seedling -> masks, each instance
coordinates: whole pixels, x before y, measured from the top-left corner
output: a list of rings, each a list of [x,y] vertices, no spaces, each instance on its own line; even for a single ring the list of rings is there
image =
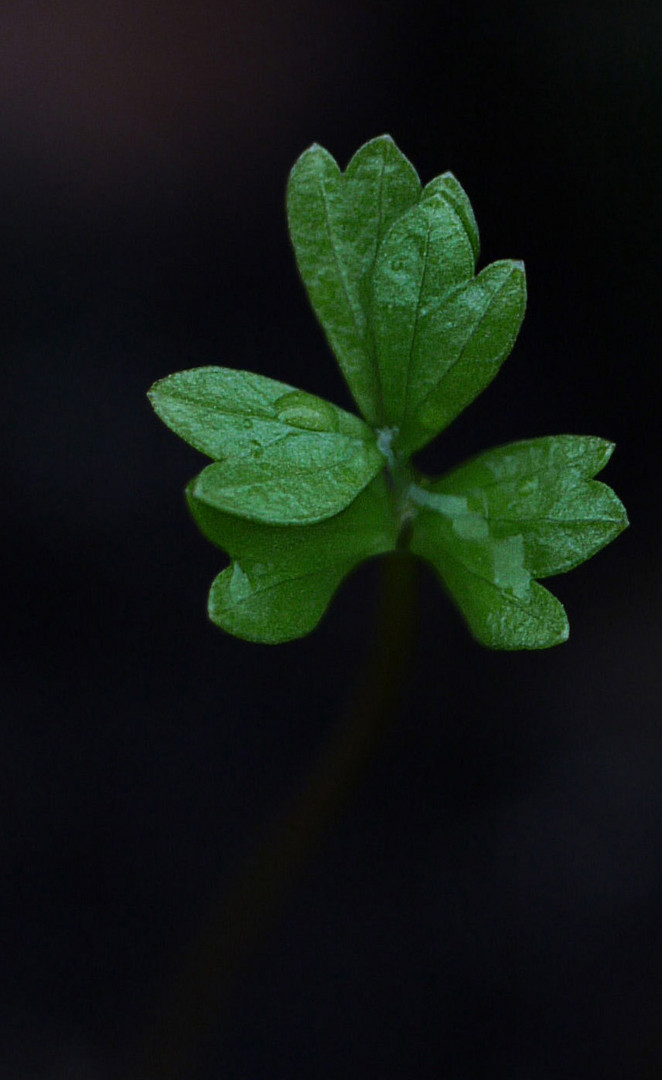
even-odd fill
[[[150,399],[158,415],[177,434],[213,461],[186,488],[189,507],[202,532],[233,559],[212,584],[208,611],[213,622],[234,635],[254,642],[279,643],[305,635],[317,625],[343,578],[361,561],[393,550],[427,559],[463,614],[476,640],[496,649],[544,648],[567,640],[569,627],[563,606],[538,580],[575,568],[615,538],[628,524],[624,507],[611,489],[593,478],[608,462],[614,445],[598,437],[562,435],[517,442],[483,453],[439,479],[421,475],[411,458],[440,433],[489,385],[513,347],[527,306],[524,264],[500,260],[475,273],[480,241],[471,203],[455,176],[446,172],[422,187],[416,172],[388,135],[368,142],[356,153],[343,174],[329,152],[315,144],[298,159],[289,178],[287,203],[290,232],[302,280],[362,417],[355,416],[325,400],[260,374],[205,366],[166,377],[151,387]]]

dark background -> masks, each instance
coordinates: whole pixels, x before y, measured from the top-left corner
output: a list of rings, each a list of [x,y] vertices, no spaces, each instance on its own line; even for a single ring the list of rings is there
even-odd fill
[[[361,142],[388,130],[426,180],[450,167],[470,193],[483,236],[482,262],[514,256],[527,262],[530,307],[519,342],[496,382],[425,455],[434,472],[498,442],[564,431],[604,435],[619,445],[605,475],[629,508],[632,528],[588,565],[551,584],[570,612],[571,641],[547,653],[495,654],[477,647],[431,576],[423,579],[420,643],[402,718],[339,825],[328,836],[189,1075],[199,1080],[438,1077],[448,1080],[569,1080],[658,1077],[662,1071],[662,779],[659,415],[662,8],[656,3],[435,4],[431,13],[383,0],[251,0],[217,3],[134,0],[5,0],[0,10],[0,262],[5,548],[1,743],[0,1075],[19,1080],[95,1080],[117,1075],[202,916],[321,748],[352,688],[373,623],[375,568],[365,567],[346,583],[317,632],[302,642],[271,648],[235,642],[207,623],[206,592],[224,557],[196,534],[180,493],[202,460],[155,420],[144,395],[152,380],[179,369],[212,363],[255,370],[349,405],[349,399],[299,284],[286,232],[283,189],[293,160],[318,140],[344,165]]]

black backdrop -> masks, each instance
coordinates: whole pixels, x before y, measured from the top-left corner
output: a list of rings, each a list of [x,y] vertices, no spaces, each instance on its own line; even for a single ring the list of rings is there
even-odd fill
[[[179,494],[201,461],[155,420],[144,395],[152,380],[173,371],[212,362],[260,371],[348,405],[348,398],[298,281],[286,231],[283,197],[288,168],[312,140],[327,146],[343,165],[365,139],[389,131],[426,180],[450,167],[472,197],[482,235],[483,261],[516,256],[527,264],[530,307],[519,342],[497,381],[426,454],[432,472],[501,441],[558,432],[595,433],[618,443],[606,474],[629,508],[632,528],[588,565],[553,583],[572,620],[569,644],[540,654],[493,654],[476,646],[431,577],[423,578],[420,642],[401,719],[342,818],[313,857],[280,918],[185,1077],[251,1080],[405,1076],[505,1080],[655,1077],[662,1067],[662,728],[658,698],[661,644],[659,451],[661,6],[651,3],[435,4],[425,17],[411,4],[352,0],[198,2],[5,0],[0,11],[0,245],[5,584],[1,727],[0,1060],[4,1077],[91,1080],[117,1075],[208,907],[318,753],[350,689],[372,626],[376,571],[366,566],[344,586],[318,631],[303,642],[272,648],[237,643],[206,622],[205,591],[224,559],[196,533]]]

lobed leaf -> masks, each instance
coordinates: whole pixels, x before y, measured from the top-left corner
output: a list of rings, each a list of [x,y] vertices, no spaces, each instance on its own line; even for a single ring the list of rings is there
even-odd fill
[[[519,262],[505,260],[491,264],[475,277],[421,308],[409,360],[407,375],[407,392],[403,399],[399,421],[401,451],[413,454],[452,422],[492,381],[512,349],[524,317],[526,305],[526,284],[524,266]]]
[[[326,401],[263,376],[221,368],[200,368],[173,375],[157,383],[149,393],[153,406],[164,422],[197,449],[217,460],[204,470],[194,483],[197,497],[217,509],[256,521],[276,524],[317,522],[343,510],[385,465],[372,432],[363,421]]]
[[[397,525],[384,475],[377,477],[344,512],[321,523],[304,527],[256,524],[219,512],[198,499],[192,485],[187,492],[191,512],[203,533],[232,557],[233,563],[214,580],[209,597],[209,614],[214,623],[236,636],[255,642],[279,643],[303,636],[316,626],[341,582],[358,563],[370,557],[393,550],[397,540]]]
[[[384,466],[384,460],[376,446],[343,436],[302,432],[286,444],[273,444],[260,459],[255,455],[213,464],[202,471],[194,482],[194,492],[198,499],[219,510],[254,521],[282,525],[302,525],[315,523],[337,514],[350,504]]]
[[[299,390],[277,380],[253,373],[215,366],[206,366],[177,373],[155,382],[148,395],[155,411],[167,426],[192,446],[215,460],[240,457],[259,446],[264,449],[276,440],[296,434],[300,430],[336,433],[365,440],[371,431],[361,419],[326,400]]]
[[[267,643],[290,640],[313,630],[345,575],[361,560],[396,548],[405,521],[412,552],[429,561],[463,612],[476,638],[493,648],[545,648],[568,638],[564,606],[535,580],[572,569],[612,540],[628,524],[624,508],[611,489],[594,479],[614,449],[607,441],[578,435],[522,441],[483,454],[438,480],[412,483],[408,458],[441,431],[491,382],[516,341],[527,303],[524,266],[509,260],[497,262],[473,276],[480,240],[470,200],[453,174],[445,172],[422,189],[416,172],[387,135],[369,142],[356,153],[344,173],[326,150],[314,144],[295,164],[288,183],[288,219],[298,265],[313,306],[358,405],[369,424],[322,399],[253,373],[208,367],[180,373],[157,382],[149,394],[156,412],[173,431],[214,460],[186,489],[191,510],[202,531],[232,557],[232,564],[214,580],[208,608],[213,622],[242,638]]]
[[[471,278],[474,271],[474,255],[464,225],[453,207],[441,197],[435,196],[424,200],[397,220],[383,241],[376,261],[373,278],[373,315],[378,367],[384,402],[384,415],[387,423],[400,427],[402,434],[406,432],[406,420],[410,411],[409,398],[412,373],[421,367],[421,353],[427,357],[435,343],[429,339],[430,314],[451,291]],[[435,355],[437,361],[441,350],[438,346]]]
[[[411,550],[430,562],[463,614],[475,638],[486,646],[499,649],[545,648],[566,641],[569,629],[563,606],[548,591],[533,580],[525,565],[522,536],[512,536],[498,540],[491,536],[486,520],[479,515],[467,515],[464,505],[454,514],[452,502],[420,513],[414,524]]]
[[[328,151],[315,144],[298,159],[290,175],[287,194],[289,228],[299,270],[313,307],[339,363],[353,396],[366,419],[373,424],[383,423],[383,409],[369,316],[370,278],[381,240],[395,220],[420,199],[421,185],[415,170],[388,135],[369,141],[354,155],[344,174]]]
[[[577,436],[555,436],[515,443],[483,453],[434,485],[437,491],[463,495],[470,506],[489,519],[491,533],[497,538],[517,533],[523,536],[527,568],[534,577],[541,578],[568,571],[591,557],[615,538],[628,524],[626,509],[610,487],[592,479],[607,463],[614,449],[613,444],[597,437]]]
[[[542,648],[565,640],[568,630],[562,605],[534,580],[571,569],[600,550],[628,525],[624,507],[609,487],[592,479],[608,461],[614,446],[602,439],[579,436],[558,436],[511,444],[486,453],[429,485],[412,489],[411,499],[420,509],[413,526],[412,551],[430,560],[463,612],[476,638],[494,648]]]

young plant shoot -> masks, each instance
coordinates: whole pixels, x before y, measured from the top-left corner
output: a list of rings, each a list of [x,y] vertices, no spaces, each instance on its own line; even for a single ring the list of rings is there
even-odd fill
[[[317,625],[343,578],[362,560],[397,550],[428,561],[464,616],[475,638],[489,648],[545,648],[567,640],[569,629],[564,607],[538,580],[573,569],[615,538],[628,525],[625,509],[611,488],[594,479],[609,460],[614,445],[598,437],[562,435],[517,442],[483,453],[439,479],[421,475],[411,457],[444,430],[491,382],[514,345],[527,306],[524,264],[502,259],[475,273],[480,241],[469,199],[454,175],[446,172],[423,187],[414,168],[387,135],[360,147],[343,174],[329,152],[315,144],[298,159],[289,177],[287,201],[290,234],[304,286],[362,417],[354,416],[330,402],[265,376],[221,367],[201,367],[157,381],[148,395],[157,414],[173,431],[213,461],[186,488],[191,513],[204,534],[233,560],[213,582],[209,599],[210,619],[229,633],[254,642],[279,643],[305,635]]]

